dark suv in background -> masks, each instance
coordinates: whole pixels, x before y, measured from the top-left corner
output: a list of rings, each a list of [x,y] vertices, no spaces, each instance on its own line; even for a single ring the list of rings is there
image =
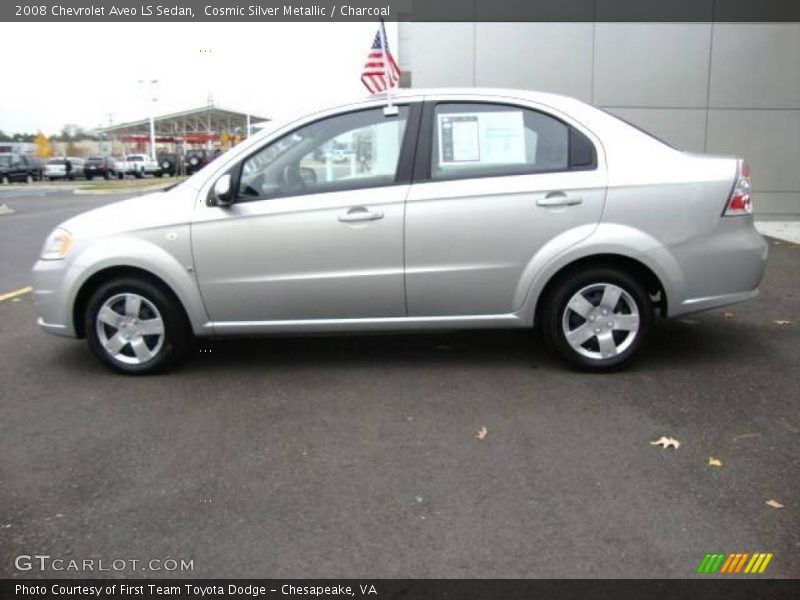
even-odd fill
[[[157,158],[157,161],[159,166],[159,170],[156,174],[156,176],[161,177],[165,175],[170,176],[174,176],[182,173],[183,170],[179,154],[175,153],[160,153]]]
[[[42,162],[36,157],[7,153],[0,153],[0,183],[7,184],[13,181],[24,181],[31,183],[34,181],[40,181],[43,177],[43,169]]]
[[[84,174],[87,180],[92,180],[94,176],[102,177],[107,180],[113,179],[117,175],[116,168],[116,163],[114,159],[110,157],[102,157],[94,156],[87,159],[84,164]]]
[[[197,171],[198,171],[208,164],[213,160],[213,155],[211,151],[203,149],[193,149],[187,151],[185,159],[186,165],[186,174],[190,175]]]

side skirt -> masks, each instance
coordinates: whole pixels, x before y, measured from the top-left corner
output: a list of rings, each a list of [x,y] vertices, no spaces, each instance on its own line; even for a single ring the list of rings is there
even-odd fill
[[[259,335],[301,333],[403,332],[461,329],[519,328],[530,326],[519,314],[415,317],[403,317],[356,319],[317,319],[301,320],[214,322],[205,323],[196,335]]]

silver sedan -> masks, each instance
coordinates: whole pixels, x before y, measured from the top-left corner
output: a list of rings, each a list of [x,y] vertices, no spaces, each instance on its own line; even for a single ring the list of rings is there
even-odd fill
[[[671,317],[754,298],[764,270],[768,247],[753,225],[749,170],[743,159],[687,154],[592,106],[567,97],[521,90],[402,90],[391,105],[374,98],[268,126],[173,189],[106,206],[67,221],[52,232],[32,273],[40,327],[51,333],[86,339],[101,361],[122,373],[150,373],[164,368],[186,351],[195,336],[431,330],[478,328],[539,328],[551,349],[573,367],[597,371],[619,369],[642,351],[656,315]]]

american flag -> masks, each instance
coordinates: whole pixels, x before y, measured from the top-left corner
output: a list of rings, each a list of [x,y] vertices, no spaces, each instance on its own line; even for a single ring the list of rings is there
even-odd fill
[[[388,41],[384,53],[383,40],[385,36],[379,28],[376,34],[361,76],[361,80],[371,94],[375,94],[397,85],[400,77],[400,70],[388,48]]]

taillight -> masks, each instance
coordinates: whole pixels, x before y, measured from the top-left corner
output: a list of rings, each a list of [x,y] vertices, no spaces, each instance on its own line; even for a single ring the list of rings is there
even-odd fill
[[[752,214],[751,186],[749,165],[744,160],[740,160],[738,166],[738,173],[736,181],[731,194],[728,200],[723,216],[739,216]]]

